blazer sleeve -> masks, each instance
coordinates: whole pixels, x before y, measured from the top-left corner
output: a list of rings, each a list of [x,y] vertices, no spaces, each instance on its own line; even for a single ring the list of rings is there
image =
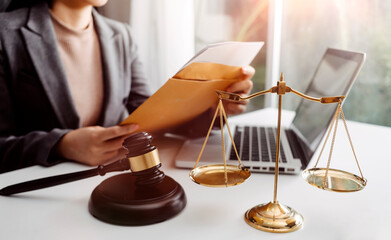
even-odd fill
[[[23,135],[17,132],[15,122],[15,110],[12,103],[9,79],[8,74],[7,65],[0,38],[0,173],[9,171],[37,164],[46,166],[55,164],[61,161],[60,159],[54,157],[51,151],[64,134],[71,130],[61,129],[53,129],[49,132],[41,131],[33,131]]]

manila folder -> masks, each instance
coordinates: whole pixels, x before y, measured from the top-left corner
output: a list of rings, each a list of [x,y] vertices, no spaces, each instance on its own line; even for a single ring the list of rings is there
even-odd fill
[[[239,81],[243,75],[241,67],[224,65],[215,63],[204,63],[194,62],[187,66],[170,79],[156,92],[125,119],[121,124],[126,124],[135,123],[139,125],[138,131],[142,131],[155,132],[174,127],[193,119],[210,108],[216,105],[218,101],[216,90],[224,90],[235,81]]]

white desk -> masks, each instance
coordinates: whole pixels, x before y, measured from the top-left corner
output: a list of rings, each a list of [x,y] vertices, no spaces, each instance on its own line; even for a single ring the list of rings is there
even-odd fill
[[[189,170],[174,169],[173,160],[181,141],[174,139],[163,139],[157,144],[163,164],[162,170],[181,184],[186,192],[188,202],[184,211],[174,218],[164,222],[152,225],[139,227],[124,227],[104,223],[91,216],[88,211],[88,200],[93,189],[104,179],[117,173],[110,174],[103,177],[96,177],[54,187],[21,194],[10,197],[0,197],[0,239],[138,239],[301,239],[325,239],[329,240],[340,239],[390,239],[388,227],[391,227],[391,193],[389,189],[391,164],[389,152],[391,140],[391,128],[352,122],[347,122],[364,176],[368,179],[368,185],[363,191],[352,193],[337,193],[320,190],[308,184],[299,176],[289,176],[283,175],[279,177],[278,200],[296,210],[304,216],[304,228],[296,232],[281,234],[263,232],[255,229],[246,224],[243,217],[246,210],[258,204],[272,201],[273,195],[274,174],[254,174],[244,183],[235,187],[214,189],[203,187],[192,182],[188,177]],[[22,181],[53,175],[88,169],[87,167],[72,163],[64,163],[50,168],[36,166],[0,175],[0,188]],[[348,144],[341,124],[334,155],[331,165],[358,174],[355,162],[348,145],[339,148],[339,144]],[[261,121],[275,123],[277,113],[270,108],[232,118],[231,121]],[[292,120],[292,114],[288,113],[283,116],[285,122]]]

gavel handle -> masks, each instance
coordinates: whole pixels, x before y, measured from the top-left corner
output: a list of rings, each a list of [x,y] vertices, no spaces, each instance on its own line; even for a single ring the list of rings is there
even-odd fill
[[[6,187],[0,190],[0,195],[4,196],[8,196],[14,194],[50,187],[66,183],[83,179],[99,175],[103,176],[104,175],[109,172],[129,170],[130,168],[129,160],[124,158],[115,162],[105,165],[99,165],[97,168],[88,170],[54,176],[33,180],[12,185]]]

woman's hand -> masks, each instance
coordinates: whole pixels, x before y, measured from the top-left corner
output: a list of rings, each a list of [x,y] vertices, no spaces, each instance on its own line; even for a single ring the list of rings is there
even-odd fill
[[[254,68],[250,66],[243,66],[241,70],[242,70],[242,74],[240,76],[240,80],[230,85],[226,90],[228,92],[236,93],[241,95],[244,96],[249,95],[253,85],[253,83],[251,79],[255,72]],[[234,115],[242,113],[245,111],[248,100],[246,101],[233,102],[231,101],[223,101],[224,103],[224,108],[226,112],[227,115]]]
[[[128,124],[130,125],[116,126],[106,128],[98,126],[94,126],[86,127],[74,130],[66,134],[59,142],[56,149],[58,154],[64,158],[92,166],[102,164],[108,161],[113,160],[118,157],[122,148],[122,143],[125,138],[137,130],[138,125],[134,124]]]

